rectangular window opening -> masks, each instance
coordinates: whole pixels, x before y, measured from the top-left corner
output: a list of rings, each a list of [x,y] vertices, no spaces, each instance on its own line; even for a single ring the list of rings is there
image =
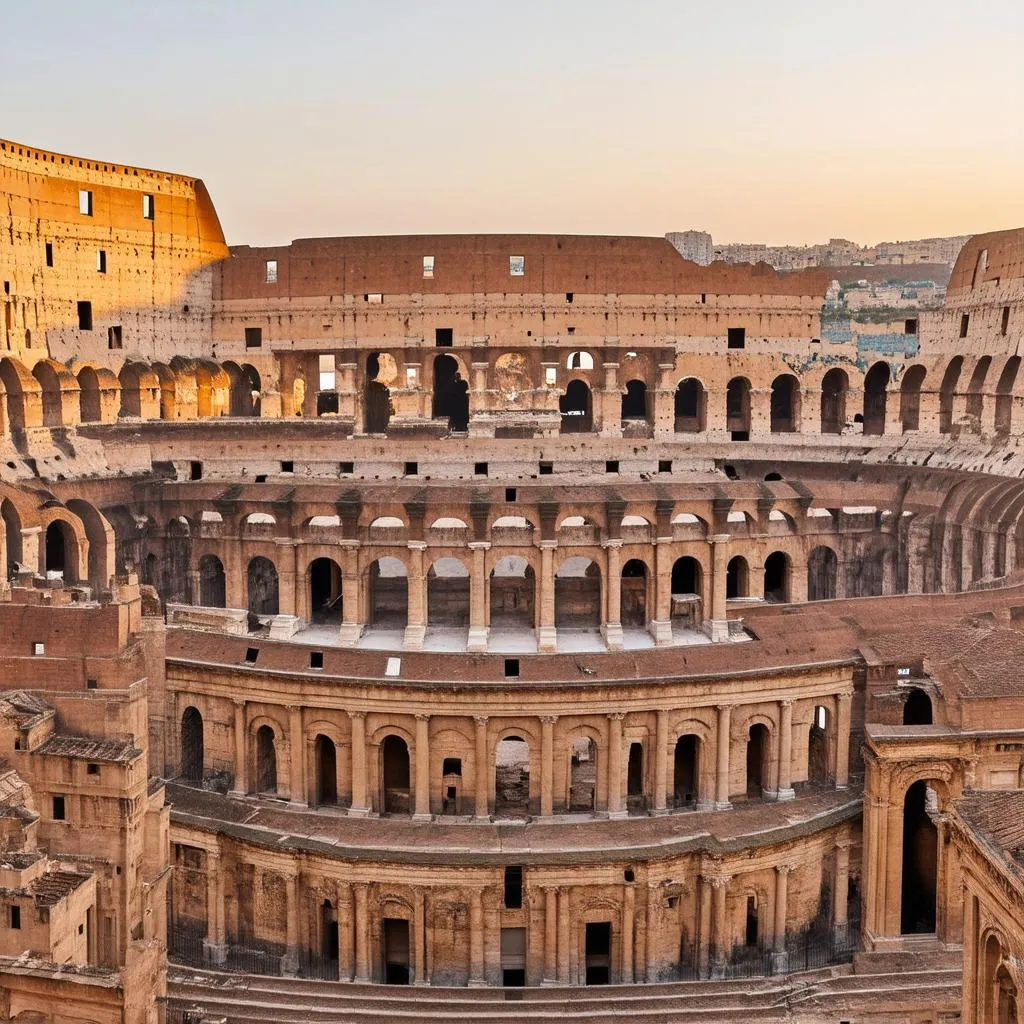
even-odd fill
[[[32,642],[32,652],[33,656],[45,656],[45,644],[42,642]]]
[[[517,492],[516,488],[505,488],[505,502],[510,503],[516,502],[517,498]]]
[[[504,904],[507,909],[518,909],[522,907],[522,866],[506,866],[504,878]]]
[[[520,663],[518,658],[506,658],[504,661],[504,673],[506,678],[518,678],[520,673]]]
[[[567,303],[573,303],[574,299],[574,292],[567,292],[565,296]]]
[[[739,327],[731,327],[727,329],[727,349],[745,349],[745,328]]]
[[[255,477],[255,483],[259,484],[267,482],[267,474],[257,474]]]
[[[123,348],[122,329],[121,325],[113,325],[108,328],[108,349],[113,350]]]
[[[93,216],[93,192],[90,190],[79,190],[79,209],[80,213],[86,216]]]
[[[404,465],[404,476],[414,476],[418,475],[418,463],[413,461],[407,461]]]
[[[605,472],[610,474],[619,473],[619,460],[607,460],[605,466]]]
[[[435,347],[452,347],[453,343],[453,328],[435,328]]]
[[[96,268],[98,273],[105,274],[107,269],[106,250],[98,250],[97,253]]]
[[[671,473],[673,464],[671,460],[659,460],[658,465],[658,473]]]
[[[538,469],[540,475],[553,475],[553,463],[550,461],[540,461]]]
[[[324,655],[322,651],[311,651],[309,658],[309,665],[311,669],[323,669],[324,665]]]
[[[509,256],[509,268],[510,276],[524,276],[525,272],[525,256]]]
[[[203,463],[200,461],[190,461],[190,480],[195,481],[201,480],[203,476]]]
[[[87,679],[87,689],[98,689],[98,681],[95,679]]]
[[[155,209],[154,196],[151,194],[142,194],[142,214],[144,219],[153,220]]]
[[[87,763],[87,775],[100,775],[100,768],[99,764],[95,763]]]
[[[265,280],[267,284],[276,284],[278,280],[278,260],[266,260],[266,271]]]
[[[354,462],[350,461],[342,461],[339,465],[339,474],[344,475],[354,473]]]
[[[545,367],[545,384],[548,386],[554,386],[557,382],[557,367]]]
[[[53,796],[52,801],[52,819],[60,821],[66,820],[65,798],[62,794],[61,796]]]
[[[383,304],[383,293],[364,293],[364,302],[371,304]]]
[[[970,316],[967,312],[961,315],[959,337],[962,339],[967,338],[968,334]]]
[[[280,469],[281,473],[285,474],[294,473],[294,462],[291,460],[282,460],[280,464]]]
[[[425,255],[422,260],[423,278],[433,278],[434,274],[434,255]]]
[[[476,462],[474,465],[474,475],[483,476],[488,476],[488,462]]]
[[[905,320],[905,335],[916,335],[918,328],[918,322],[916,318],[909,318]]]
[[[259,654],[259,649],[250,647],[246,649],[245,660],[245,664],[254,665],[257,661]]]
[[[246,327],[244,332],[245,344],[246,349],[258,348],[262,348],[262,328],[258,327]]]
[[[10,929],[21,929],[21,911],[20,907],[12,905],[10,908]]]
[[[45,245],[45,262],[47,267],[54,267],[54,258],[53,243],[48,241]]]
[[[77,307],[79,326],[79,330],[84,331],[91,331],[93,326],[92,311],[92,306],[91,301],[78,301]]]
[[[1002,308],[1001,321],[1001,335],[1005,337],[1008,333],[1010,314],[1010,306],[1006,306]]]

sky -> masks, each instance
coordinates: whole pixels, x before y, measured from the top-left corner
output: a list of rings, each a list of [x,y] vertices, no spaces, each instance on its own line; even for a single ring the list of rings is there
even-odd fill
[[[0,69],[0,136],[43,148],[193,175],[206,181],[230,244],[281,244],[297,237],[405,233],[522,232],[659,235],[692,227],[711,232],[715,240],[800,244],[842,236],[864,243],[1024,226],[1024,2],[1020,0],[814,0],[276,0],[48,0],[0,0],[5,42]]]

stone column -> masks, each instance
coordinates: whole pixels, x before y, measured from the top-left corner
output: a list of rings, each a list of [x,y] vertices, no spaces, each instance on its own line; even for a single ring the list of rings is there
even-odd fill
[[[709,879],[712,891],[711,908],[711,934],[712,964],[711,975],[715,980],[724,978],[728,954],[726,934],[726,904],[727,888],[732,876],[716,875]]]
[[[659,900],[659,887],[653,883],[648,882],[646,895],[645,942],[645,979],[648,984],[658,981],[657,975],[658,971],[655,953],[657,928],[657,908]]]
[[[541,571],[539,585],[540,607],[538,645],[538,652],[554,652],[556,648],[554,559],[554,552],[558,543],[553,540],[544,540],[539,543],[541,554]]]
[[[541,817],[551,817],[553,813],[553,730],[558,716],[541,716],[542,730],[542,748],[540,810]]]
[[[655,762],[655,776],[653,810],[654,814],[662,814],[667,812],[668,745],[668,727],[667,710],[659,709],[656,713]]]
[[[807,561],[798,561],[795,557],[790,566],[789,597],[790,603],[806,603],[808,599],[807,578]]]
[[[423,570],[423,554],[427,546],[424,541],[408,541],[407,545],[410,553],[408,579],[407,623],[403,640],[403,650],[422,650],[426,624],[426,582]]]
[[[472,569],[470,579],[470,626],[466,651],[482,653],[487,651],[488,631],[486,616],[486,600],[489,581],[485,563],[486,551],[490,549],[490,542],[470,542],[468,546],[472,553]]]
[[[836,729],[835,744],[836,755],[835,774],[835,784],[837,789],[845,789],[848,785],[849,763],[849,750],[852,694],[846,693],[840,693],[837,699]]]
[[[729,552],[728,543],[730,538],[728,534],[711,535],[708,539],[712,549],[711,612],[710,617],[704,619],[702,627],[713,643],[728,640],[728,628],[726,598],[726,580]]]
[[[415,808],[412,820],[430,822],[431,818],[430,805],[430,784],[429,715],[416,714],[415,782]]]
[[[275,537],[272,542],[280,552],[279,560],[279,614],[302,617],[306,596],[301,574],[297,570],[299,555],[299,542],[292,538]]]
[[[242,796],[248,792],[249,786],[247,767],[248,763],[247,752],[247,708],[245,700],[237,698],[234,702],[234,729],[233,733],[234,751],[234,785],[230,795],[235,796]]]
[[[786,949],[786,927],[788,907],[788,875],[794,869],[794,865],[786,864],[776,865],[773,941],[773,952],[772,965],[773,973],[779,974],[787,972],[788,967],[788,953]]]
[[[355,974],[355,944],[354,925],[355,921],[352,886],[350,882],[340,881],[338,885],[339,966],[339,981],[353,981]]]
[[[370,808],[367,799],[367,780],[365,712],[359,711],[349,711],[351,726],[351,786],[352,790],[351,805],[348,812],[350,816],[363,817],[368,816]]]
[[[484,716],[475,716],[475,789],[474,816],[479,820],[489,820],[488,797],[488,764],[487,731],[488,718]]]
[[[355,540],[341,540],[343,569],[341,585],[342,589],[342,619],[339,635],[339,645],[343,647],[354,647],[363,632],[363,624],[360,620],[360,580],[358,564],[358,554],[359,542]]]
[[[601,627],[608,650],[620,650],[623,645],[621,621],[621,575],[620,556],[622,543],[621,539],[611,539],[603,542],[606,553],[607,570],[606,574],[607,616]]]
[[[731,712],[731,706],[720,704],[717,708],[716,776],[715,809],[720,810],[730,809],[729,795]]]
[[[776,799],[780,801],[792,800],[795,796],[791,781],[792,769],[793,700],[788,699],[780,701],[779,753],[778,774],[778,783],[776,793]]]
[[[633,962],[634,946],[635,886],[627,883],[625,887],[623,902],[622,925],[622,962],[619,977],[619,984],[634,984],[634,966]]]
[[[219,849],[206,851],[207,899],[207,936],[203,944],[204,954],[208,962],[216,965],[223,964],[227,958],[227,946],[225,938],[224,900],[223,885],[223,874]]]
[[[414,946],[413,955],[413,983],[417,985],[430,984],[426,972],[425,897],[423,889],[418,886],[414,891],[414,903],[413,942]]]
[[[484,969],[484,920],[483,889],[478,888],[471,890],[470,899],[470,968],[469,987],[481,987],[486,984]]]
[[[656,645],[661,646],[671,644],[672,640],[671,617],[671,595],[672,547],[673,537],[659,537],[654,540],[655,550],[654,600],[655,614],[648,624],[648,628],[655,640]]]
[[[609,726],[609,735],[607,765],[607,805],[609,818],[624,818],[627,813],[623,803],[622,756],[623,751],[622,724],[624,712],[608,714]]]
[[[290,765],[289,787],[290,791],[289,805],[295,807],[307,807],[308,803],[304,782],[305,778],[305,748],[302,721],[302,708],[297,706],[290,706],[288,710],[289,714],[289,743]]]
[[[557,983],[557,911],[558,891],[557,887],[546,887],[545,892],[545,921],[544,944],[544,959],[542,985],[547,986]]]
[[[832,910],[834,935],[837,942],[846,938],[848,919],[848,897],[849,875],[850,840],[844,837],[837,841],[835,852],[835,877],[833,881],[833,905]]]
[[[368,886],[364,883],[358,883],[354,886],[355,894],[354,930],[355,936],[355,982],[370,982],[369,930],[368,907]]]
[[[712,902],[710,877],[702,875],[699,880],[698,920],[695,939],[698,947],[698,974],[700,978],[707,978],[710,973],[711,941],[711,906]]]
[[[559,985],[567,985],[569,980],[571,957],[571,890],[562,886],[558,891],[558,943],[557,976]]]
[[[283,975],[297,975],[299,968],[299,939],[298,916],[299,912],[298,895],[298,878],[296,873],[292,873],[285,876],[286,888],[286,950],[281,962],[281,970]]]

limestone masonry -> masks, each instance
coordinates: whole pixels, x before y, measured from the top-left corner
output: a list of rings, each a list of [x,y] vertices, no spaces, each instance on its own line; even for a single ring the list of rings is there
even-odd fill
[[[1024,228],[966,239],[942,297],[852,266],[780,272],[765,264],[691,263],[665,238],[508,235],[299,239],[284,247],[227,247],[207,190],[199,179],[58,154],[0,141],[0,681],[0,1020],[65,1024],[424,1020],[748,1021],[1017,1024],[1024,946],[1024,382]]]

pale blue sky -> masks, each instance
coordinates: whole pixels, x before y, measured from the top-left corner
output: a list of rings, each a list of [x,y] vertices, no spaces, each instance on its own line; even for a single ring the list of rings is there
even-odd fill
[[[248,0],[94,0],[0,0],[4,40],[0,70],[1,136],[61,151],[194,174],[207,181],[230,243],[268,244],[311,235],[486,231],[660,234],[697,226],[718,239],[805,243],[840,234],[864,242],[1024,225],[1024,1],[860,0],[856,3],[732,0],[525,0],[497,3],[486,0]]]

